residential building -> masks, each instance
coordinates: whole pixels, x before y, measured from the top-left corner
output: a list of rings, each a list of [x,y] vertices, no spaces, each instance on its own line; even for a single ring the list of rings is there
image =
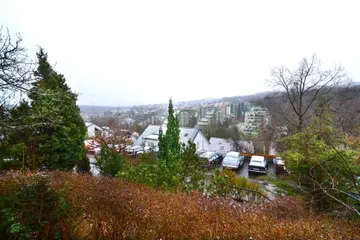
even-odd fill
[[[153,116],[152,114],[149,118],[148,116],[148,122],[151,124],[158,124],[159,123],[159,119],[157,115],[155,113]]]
[[[203,129],[210,125],[221,123],[223,123],[225,118],[224,117],[224,113],[221,111],[215,110],[211,110],[199,121],[195,127],[201,129]]]
[[[233,140],[229,139],[217,138],[213,137],[209,139],[210,145],[209,151],[213,151],[221,155],[225,156],[228,152],[232,151],[236,151],[236,147]],[[254,153],[254,148],[253,143],[252,141],[248,141],[238,140],[237,143],[239,147],[238,151],[242,152],[247,153]]]
[[[243,123],[239,123],[237,126],[240,132],[241,131],[242,132],[249,138],[257,137],[262,126],[264,126],[269,123],[270,119],[270,117],[269,113],[266,109],[259,107],[252,107],[250,111],[246,112],[245,113],[245,118]]]
[[[128,117],[124,119],[121,123],[122,124],[127,125],[125,126],[132,127],[133,126],[135,121],[131,118]]]
[[[205,107],[200,107],[199,110],[199,118],[202,118],[206,116],[209,112],[217,110],[216,109],[216,108],[211,106],[207,106]]]
[[[216,107],[221,108],[226,106],[230,103],[229,102],[221,101],[222,102],[217,102],[213,105]]]
[[[196,151],[199,152],[208,151],[210,144],[200,129],[194,128],[180,127],[180,142],[186,144],[187,146],[189,140],[196,144]],[[134,146],[148,146],[153,147],[158,146],[158,139],[160,127],[160,125],[149,125],[145,130],[134,143]],[[164,125],[161,125],[163,131],[166,135],[166,125],[162,124]]]
[[[234,117],[238,119],[239,118],[245,114],[245,112],[249,111],[250,109],[252,104],[248,102],[241,102],[239,103],[234,103],[230,104],[230,112]]]
[[[231,140],[229,140],[221,138],[211,137],[209,141],[210,142],[210,146],[209,150],[212,151],[213,151],[223,156],[225,156],[227,152],[233,151],[235,150],[234,146]]]
[[[103,126],[101,127],[102,129],[101,137],[106,138],[113,137],[114,133],[113,133],[112,129],[109,128],[111,127]]]
[[[254,123],[248,122],[241,123],[241,122],[237,124],[238,130],[246,135],[247,138],[250,138],[257,137],[259,133],[259,125]]]
[[[225,119],[225,115],[223,111],[215,111],[215,124],[220,123],[222,124],[223,123]]]
[[[270,118],[269,113],[266,109],[258,107],[252,107],[250,112],[245,112],[245,120],[244,122],[259,124],[263,123],[265,124],[269,123]]]
[[[230,115],[231,113],[231,106],[229,105],[228,104],[225,108],[225,115]]]
[[[194,110],[190,110],[186,109],[185,110],[181,110],[178,114],[179,124],[180,126],[184,127],[188,126],[191,120],[191,118],[195,117],[196,116],[196,112]]]
[[[102,131],[103,131],[101,127],[91,122],[85,122],[85,124],[87,128],[87,136],[90,138],[97,137],[101,137]]]
[[[189,118],[189,113],[186,111],[181,111],[178,116],[179,121],[179,125],[182,126],[187,126],[189,124],[190,116]]]

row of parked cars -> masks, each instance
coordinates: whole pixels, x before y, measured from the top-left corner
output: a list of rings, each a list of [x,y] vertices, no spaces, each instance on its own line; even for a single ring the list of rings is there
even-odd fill
[[[137,146],[129,146],[125,148],[125,153],[129,155],[135,156],[143,154],[143,153],[154,152],[156,153],[158,151],[158,147],[154,147],[145,146],[147,147]]]
[[[90,154],[97,155],[101,153],[101,150],[103,146],[101,143],[94,141],[86,141],[85,145],[85,149],[86,149],[88,154]],[[125,150],[126,146],[125,144],[107,144],[107,146],[108,148],[117,152],[121,152]]]
[[[122,144],[108,144],[108,148],[113,150],[117,152],[122,152],[128,155],[135,156],[140,155],[146,152],[156,152],[159,150],[156,148],[147,147],[137,146],[126,146]],[[93,144],[87,148],[87,152],[90,154],[92,154],[96,155],[100,154],[102,146],[99,144]]]
[[[207,165],[211,167],[212,166],[220,165],[221,164],[223,168],[227,168],[231,169],[238,170],[243,166],[245,159],[243,155],[238,152],[229,152],[223,157],[220,155],[214,152],[207,152],[200,155],[200,158],[207,160]],[[248,166],[248,171],[250,172],[263,173],[267,174],[266,173],[268,169],[268,162],[266,158],[262,156],[257,156],[255,155],[251,157],[250,162]]]
[[[239,153],[237,152],[230,152],[228,153],[227,153],[222,163],[222,167],[225,168],[233,169],[238,170],[243,166],[245,157]],[[248,172],[262,173],[266,174],[266,173],[268,169],[268,162],[266,158],[262,156],[259,156],[253,155],[250,160],[250,162],[248,166]]]
[[[227,153],[225,157],[215,152],[206,152],[201,154],[200,157],[204,162],[204,166],[211,167],[221,166],[224,168],[239,170],[244,165],[245,157],[241,153],[232,151]],[[118,145],[108,144],[108,147],[118,152],[123,152],[128,155],[137,156],[149,152],[158,152],[158,147],[153,148],[148,146],[144,147],[140,146],[126,146],[122,144]],[[268,161],[265,157],[253,155],[250,160],[248,167],[248,172],[262,173],[266,174],[268,167]],[[101,144],[93,144],[87,149],[89,154],[100,154],[101,150]],[[279,157],[277,162],[275,158],[273,164],[282,163]]]

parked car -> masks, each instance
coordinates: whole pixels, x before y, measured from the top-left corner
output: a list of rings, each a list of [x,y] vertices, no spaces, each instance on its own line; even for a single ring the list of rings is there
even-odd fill
[[[268,163],[267,159],[263,156],[258,156],[254,155],[253,157],[252,155],[248,168],[248,172],[265,173],[265,175],[268,169]]]
[[[147,146],[142,149],[143,150],[138,151],[138,154],[148,153],[151,152],[155,152],[155,153],[159,151],[159,148],[157,147],[153,147]]]
[[[95,149],[99,147],[98,146],[94,144],[90,146],[87,150],[89,154],[95,154]]]
[[[148,152],[148,148],[146,147],[141,148],[140,150],[136,151],[136,155],[142,154],[146,152]]]
[[[224,168],[228,168],[232,169],[239,170],[240,168],[244,163],[244,156],[242,155],[238,152],[228,152],[222,162],[222,167]]]
[[[101,150],[101,146],[93,145],[92,145],[88,148],[87,152],[88,150],[88,154],[100,154]]]
[[[120,148],[121,148],[119,144],[108,144],[107,147],[111,150],[115,151],[116,152],[120,152]]]
[[[221,163],[223,159],[223,157],[215,152],[206,152],[202,154],[201,153],[200,158],[204,161],[204,165],[213,166],[217,165]]]
[[[94,154],[94,152],[95,146],[91,145],[92,146],[89,146],[87,150],[88,154]]]
[[[143,152],[143,148],[140,146],[129,146],[125,149],[125,153],[129,154],[130,155],[137,155],[139,153],[141,154]]]
[[[97,147],[95,148],[94,149],[94,154],[96,154],[97,155],[101,153],[101,147]]]
[[[92,143],[90,140],[85,140],[84,142],[86,152],[90,147],[91,147]]]
[[[273,158],[273,163],[276,165],[278,161],[282,162],[283,161],[281,157],[277,156],[278,157]]]
[[[286,162],[279,157],[277,157],[273,159],[275,166],[275,174],[280,175],[288,175],[289,173],[289,172],[286,168],[285,163]]]

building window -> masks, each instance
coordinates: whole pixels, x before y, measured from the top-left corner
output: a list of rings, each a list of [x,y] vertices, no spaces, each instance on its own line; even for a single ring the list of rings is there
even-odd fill
[[[95,136],[96,137],[100,137],[102,132],[100,129],[96,128],[94,128]]]

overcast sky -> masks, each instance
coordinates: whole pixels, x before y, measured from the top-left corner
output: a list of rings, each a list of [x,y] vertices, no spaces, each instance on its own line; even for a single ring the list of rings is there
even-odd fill
[[[54,0],[0,0],[0,24],[7,26],[12,33],[20,32],[30,55],[34,57],[37,46],[42,46],[48,52],[51,63],[56,65],[55,69],[66,76],[68,85],[75,91],[80,93],[78,104],[119,106],[139,104],[149,104],[167,102],[170,96],[176,101],[251,94],[269,89],[265,82],[274,66],[281,65],[295,67],[302,58],[316,53],[327,66],[340,62],[355,81],[360,81],[360,37],[359,28],[360,18],[358,1],[301,0],[301,1],[278,0],[248,1],[203,1],[189,0],[174,1],[168,0],[160,1],[148,0],[140,1],[132,0],[128,1]]]

